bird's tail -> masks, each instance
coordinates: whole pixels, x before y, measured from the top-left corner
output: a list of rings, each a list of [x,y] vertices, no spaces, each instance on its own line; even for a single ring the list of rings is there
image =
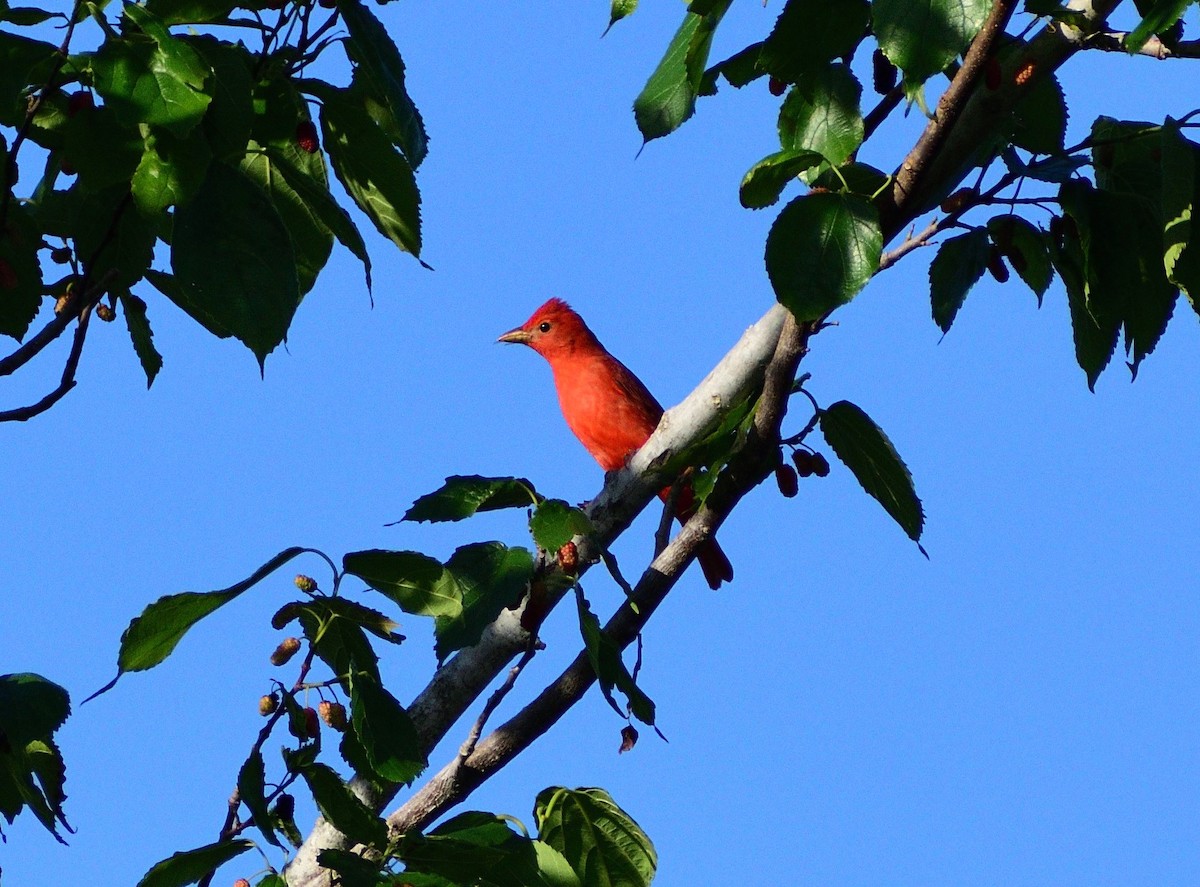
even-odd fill
[[[697,549],[697,558],[707,583],[712,590],[717,590],[723,581],[731,581],[733,577],[733,566],[715,539],[710,539]],[[684,525],[694,512],[692,488],[685,484],[679,491],[675,503],[674,509],[677,519]],[[672,491],[669,487],[662,490],[659,495],[666,502]]]
[[[709,587],[714,590],[718,589],[723,581],[731,581],[733,577],[733,567],[725,554],[716,541],[712,539],[705,543],[698,549],[697,558]]]

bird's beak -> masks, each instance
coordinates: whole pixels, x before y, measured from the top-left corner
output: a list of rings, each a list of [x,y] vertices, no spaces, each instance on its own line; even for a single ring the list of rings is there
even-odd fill
[[[500,336],[497,341],[505,343],[512,343],[529,344],[532,338],[531,333],[523,328],[518,327]]]

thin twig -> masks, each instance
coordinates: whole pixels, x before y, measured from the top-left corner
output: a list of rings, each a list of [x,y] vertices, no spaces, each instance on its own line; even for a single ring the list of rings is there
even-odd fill
[[[473,753],[481,735],[483,729],[491,715],[511,690],[525,667],[537,652],[537,644],[531,643],[527,648],[518,662],[511,668],[505,681],[489,698],[471,729],[467,739],[460,748],[458,757],[460,762],[465,760]]]
[[[623,590],[627,598],[632,597],[633,590],[630,584],[624,577],[620,569],[616,558],[606,546],[600,552],[602,560],[612,577]]]
[[[1184,58],[1193,59],[1200,58],[1200,40],[1179,41],[1169,45],[1158,36],[1154,35],[1133,54],[1145,56],[1159,60],[1175,58]],[[1129,32],[1098,32],[1085,41],[1084,48],[1113,52],[1130,53],[1125,44]]]

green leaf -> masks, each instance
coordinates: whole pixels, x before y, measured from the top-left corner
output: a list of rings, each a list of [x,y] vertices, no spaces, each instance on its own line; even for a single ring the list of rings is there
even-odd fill
[[[986,230],[976,228],[963,235],[949,239],[942,243],[929,269],[933,318],[943,333],[948,332],[969,291],[982,276],[987,267],[991,250],[991,246]]]
[[[785,5],[771,33],[763,44],[759,64],[772,75],[782,80],[795,83],[807,74],[814,73],[832,60],[851,54],[866,34],[870,7],[867,0],[787,0]]]
[[[1025,0],[1025,12],[1033,15],[1051,18],[1077,28],[1081,28],[1087,25],[1088,17],[1086,12],[1081,9],[1071,9],[1056,0]]]
[[[317,553],[312,549],[293,547],[280,552],[245,579],[225,589],[208,592],[186,592],[165,596],[145,608],[140,616],[134,618],[122,635],[118,659],[118,675],[107,685],[88,699],[93,698],[114,686],[119,677],[126,672],[147,670],[159,664],[168,657],[187,631],[199,621],[238,596],[284,564],[304,553]]]
[[[1057,77],[1051,72],[1040,77],[1025,92],[1014,110],[1014,126],[1011,144],[1034,153],[1047,154],[1057,154],[1063,152],[1066,130],[1069,116],[1063,91]]]
[[[763,44],[759,42],[751,45],[709,68],[704,74],[703,82],[711,84],[714,92],[717,76],[723,76],[735,88],[740,88],[766,74],[766,72],[759,63],[759,58]]]
[[[9,22],[21,27],[30,27],[44,22],[54,17],[54,13],[35,7],[8,7],[6,3],[0,5],[0,21]]]
[[[852,300],[877,270],[882,252],[882,238],[876,209],[863,198],[848,194],[816,193],[794,198],[776,219],[768,236],[766,250],[766,267],[778,300],[800,321],[817,320],[835,308]]]
[[[351,622],[365,629],[377,637],[390,643],[399,644],[406,638],[398,632],[399,624],[381,612],[342,597],[324,599],[323,603],[331,615]]]
[[[234,5],[233,0],[148,0],[145,4],[147,10],[159,18],[164,25],[189,24],[204,24],[221,21],[227,17]]]
[[[93,279],[97,279],[112,271],[116,274],[115,285],[131,287],[145,274],[153,257],[153,248],[157,238],[154,224],[135,210],[127,185],[118,185],[99,192],[81,191],[74,221],[76,226],[72,232],[75,255],[83,257],[95,257],[92,265]]]
[[[317,656],[328,665],[333,674],[342,682],[343,688],[347,688],[356,676],[364,674],[373,679],[378,679],[378,658],[361,627],[348,620],[339,618],[330,612],[325,599],[314,599],[300,609],[300,621],[305,635]]]
[[[398,849],[407,869],[398,881],[406,882],[413,878],[413,884],[442,883],[416,880],[414,876],[432,874],[448,878],[456,884],[478,884],[490,887],[580,887],[581,882],[560,854],[549,846],[515,833],[508,826],[505,819],[492,814],[470,811],[454,817],[426,835],[415,832],[406,835]]]
[[[211,331],[237,336],[257,357],[261,368],[267,355],[284,340],[299,300],[296,261],[289,233],[267,195],[243,173],[218,162],[212,164],[197,196],[176,211],[170,259],[179,289],[173,298],[187,313]]]
[[[1192,5],[1193,0],[1154,0],[1139,23],[1125,39],[1125,49],[1132,54],[1138,52],[1151,37],[1166,30],[1182,17],[1188,6]]]
[[[407,160],[394,149],[387,136],[347,90],[329,88],[322,91],[321,121],[325,148],[338,178],[352,198],[382,234],[403,250],[419,257],[421,246],[420,219],[420,199],[412,169]]]
[[[662,59],[634,103],[635,122],[645,142],[664,136],[674,131],[693,114],[714,33],[731,0],[715,4],[714,10],[703,14],[688,12]]]
[[[814,151],[820,153],[832,166],[839,166],[846,162],[861,145],[864,134],[864,125],[859,109],[861,86],[844,64],[834,64],[806,73],[798,80],[781,107],[778,125],[781,145],[785,151]],[[810,172],[802,178],[811,182],[818,173]]]
[[[46,741],[64,724],[71,711],[69,694],[64,688],[37,674],[29,673],[0,674],[0,733],[12,747],[23,747],[36,740]]]
[[[985,20],[991,4],[988,0],[872,0],[873,27],[881,48],[890,61],[903,71],[907,82],[920,83],[945,69],[968,45]]]
[[[260,751],[256,747],[240,768],[237,783],[239,795],[253,819],[255,825],[268,843],[283,848],[272,826],[272,819],[269,813],[265,793],[265,765]]]
[[[538,547],[546,551],[556,551],[577,535],[585,536],[591,534],[594,530],[591,522],[583,511],[559,499],[546,499],[539,504],[530,518],[530,530],[533,538]]]
[[[573,790],[561,787],[549,787],[538,794],[533,811],[540,839],[557,850],[565,857],[584,885],[622,885],[626,887],[649,887],[657,868],[657,855],[652,843],[638,823],[615,803],[609,794],[600,788],[582,788]]]
[[[347,212],[339,205],[330,192],[323,170],[319,177],[294,165],[282,151],[268,146],[265,150],[268,158],[273,162],[275,169],[316,220],[329,231],[363,263],[368,293],[372,289],[371,263],[363,237]]]
[[[815,151],[799,150],[785,150],[768,156],[756,163],[744,176],[739,189],[739,198],[743,207],[751,209],[765,208],[777,202],[784,188],[800,174],[823,163],[825,158]]]
[[[203,119],[212,97],[205,91],[213,72],[196,51],[181,40],[170,35],[153,16],[142,7],[127,3],[125,13],[147,32],[147,36],[136,34],[107,38],[91,61],[94,86],[127,126],[134,126],[143,123],[165,127],[180,137],[185,137]]]
[[[0,333],[21,341],[41,306],[43,284],[41,266],[36,253],[42,238],[34,219],[25,207],[13,199],[8,206],[8,221],[5,229],[0,231]]]
[[[82,108],[65,120],[63,155],[77,169],[80,186],[92,191],[101,191],[120,184],[127,187],[143,155],[144,144],[137,127],[122,123],[115,112],[108,106]]]
[[[353,681],[351,694],[352,728],[374,773],[389,783],[406,784],[416,778],[428,764],[415,726],[404,707],[383,687],[374,680],[361,679]]]
[[[437,616],[435,621],[435,654],[441,662],[452,652],[477,644],[484,630],[505,609],[516,606],[525,592],[533,573],[533,557],[527,549],[517,547],[509,548],[497,541],[466,545],[457,549],[446,564],[446,570],[454,579],[461,602],[461,611]]]
[[[330,880],[330,884],[335,883],[340,887],[380,887],[397,883],[389,879],[385,879],[383,870],[386,860],[370,860],[350,850],[328,848],[320,851],[317,858],[319,867],[338,874],[336,882]]]
[[[319,811],[326,820],[353,843],[359,843],[381,851],[386,847],[388,833],[386,823],[359,799],[332,769],[323,764],[313,763],[301,770],[301,774],[310,788]]]
[[[922,533],[924,521],[923,509],[915,491],[909,470],[884,432],[857,406],[846,401],[840,401],[821,411],[819,420],[822,433],[838,458],[849,468],[865,491],[879,502],[912,540],[918,541]]]
[[[462,611],[461,594],[454,579],[437,560],[417,552],[405,551],[367,550],[346,554],[343,560],[344,573],[356,576],[398,604],[404,611],[414,615],[434,616],[457,615]]]
[[[581,632],[587,654],[603,695],[613,709],[622,717],[628,716],[617,704],[612,694],[614,686],[626,696],[629,711],[644,723],[655,727],[655,704],[637,685],[622,660],[620,648],[602,629],[598,619],[591,610],[578,584],[576,590],[577,606]]]
[[[147,216],[186,202],[198,189],[204,180],[212,155],[201,129],[196,129],[185,139],[176,138],[169,130],[146,127],[144,151],[132,177],[131,190],[135,204]]]
[[[441,488],[417,499],[403,517],[404,521],[428,521],[433,522],[461,520],[480,512],[535,505],[542,500],[529,481],[523,478],[470,476],[449,476]]]
[[[1046,233],[1018,216],[1006,214],[989,219],[987,230],[992,240],[1020,277],[1033,291],[1038,299],[1039,305],[1052,280],[1053,272],[1050,261]]]
[[[146,313],[146,304],[141,298],[130,293],[126,290],[120,290],[118,294],[134,350],[147,377],[147,387],[150,388],[164,361],[153,344],[153,334]]]
[[[1169,121],[1161,136],[1162,166],[1162,178],[1160,186],[1164,225],[1164,265],[1169,280],[1186,294],[1194,309],[1200,312],[1200,220],[1196,220],[1196,207],[1200,199],[1200,146],[1184,138],[1174,121]]]
[[[188,851],[177,853],[153,866],[138,883],[137,887],[181,887],[196,883],[209,873],[253,847],[253,842],[242,839],[221,841]]]
[[[337,4],[350,36],[345,44],[348,56],[358,65],[371,94],[385,106],[394,126],[384,127],[385,131],[395,131],[400,136],[393,142],[404,154],[413,169],[417,169],[427,153],[427,135],[419,112],[407,93],[405,85],[405,68],[398,49],[378,19],[358,0],[340,0]]]
[[[24,90],[31,85],[44,85],[57,53],[57,46],[0,30],[0,125],[19,126],[24,119],[27,104],[23,99]]]
[[[610,19],[608,27],[610,29],[614,24],[630,15],[635,11],[638,4],[638,0],[611,0],[610,9]]]
[[[239,161],[246,150],[254,120],[251,72],[255,61],[244,46],[221,42],[209,36],[188,35],[180,38],[200,55],[213,71],[211,86],[212,100],[203,120],[202,128],[213,153],[218,159],[233,163]]]

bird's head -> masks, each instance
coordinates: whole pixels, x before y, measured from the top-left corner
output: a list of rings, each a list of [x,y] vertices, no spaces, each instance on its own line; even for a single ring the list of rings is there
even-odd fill
[[[599,343],[581,317],[563,299],[551,298],[534,312],[524,324],[500,336],[498,342],[518,343],[527,345],[549,360],[575,351],[580,348],[599,347]]]

